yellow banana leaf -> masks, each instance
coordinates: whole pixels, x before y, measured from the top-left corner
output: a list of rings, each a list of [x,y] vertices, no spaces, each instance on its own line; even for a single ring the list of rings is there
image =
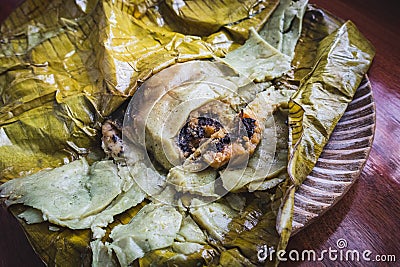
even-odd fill
[[[339,28],[344,22],[324,10],[319,9],[309,5],[303,20],[302,33],[301,37],[302,41],[297,44],[295,48],[294,58],[292,62],[294,73],[293,78],[298,85],[299,81],[311,71],[316,61],[316,55],[318,47],[318,43],[324,38]]]
[[[295,74],[295,79],[301,78],[299,89],[292,97],[289,103],[289,155],[288,172],[290,179],[286,181],[283,186],[284,196],[277,220],[277,228],[280,235],[279,249],[285,248],[291,233],[292,221],[294,209],[294,196],[296,188],[303,182],[314,167],[323,149],[335,127],[351,101],[362,79],[369,68],[375,53],[374,48],[350,20],[337,29],[337,20],[330,18],[324,19],[323,11],[311,10],[309,15],[317,13],[320,26],[310,27],[310,31],[306,30],[302,35],[311,42],[305,46],[304,51],[299,52],[298,58],[306,52],[310,53],[297,66],[300,71]],[[315,22],[315,16],[309,16],[311,22]],[[319,44],[313,48],[312,43]],[[301,43],[296,49],[300,49]],[[308,70],[308,74],[303,74]],[[333,29],[337,30],[330,33]]]
[[[211,35],[203,37],[183,34],[179,27],[177,32],[171,31],[174,22],[170,25],[165,17],[163,26],[159,26],[152,16],[157,13],[162,17],[165,12],[159,13],[155,2],[137,1],[133,3],[95,0],[83,1],[63,1],[27,0],[1,25],[0,74],[1,101],[0,110],[0,174],[1,182],[49,167],[55,167],[77,158],[82,152],[89,153],[93,152],[93,147],[99,147],[99,126],[105,116],[109,115],[134,93],[139,84],[153,74],[177,62],[221,56],[238,43],[223,31],[217,32],[224,24],[244,20],[251,24],[262,24],[269,16],[278,1],[272,1],[264,4],[253,1],[237,4],[238,12],[231,20],[222,19],[219,26],[214,28],[205,23],[202,29],[207,29]],[[208,10],[198,9],[190,14],[201,20],[209,20]],[[217,13],[228,14],[232,8],[227,5],[222,5],[215,9]],[[260,16],[251,13],[261,11]],[[249,13],[255,16],[249,19]]]
[[[222,56],[246,37],[239,36],[241,40],[230,37],[222,27],[229,24],[260,26],[265,22],[277,4],[277,0],[265,2],[253,1],[237,4],[239,12],[229,20],[216,21],[222,25],[202,27],[210,36],[185,35],[183,29],[170,30],[177,25],[168,25],[168,19],[163,17],[166,11],[158,12],[157,1],[137,1],[130,3],[123,1],[100,1],[96,0],[80,1],[69,0],[65,1],[27,0],[1,25],[0,62],[0,171],[1,182],[52,167],[59,166],[75,159],[82,154],[89,154],[89,157],[98,158],[103,156],[97,151],[100,146],[99,132],[101,122],[133,94],[138,85],[151,75],[174,63],[196,59],[211,58],[216,55]],[[48,226],[41,224],[23,225],[36,250],[49,265],[68,265],[70,258],[80,259],[87,249],[88,231],[72,232],[66,229],[61,232],[47,231]],[[202,20],[208,20],[211,16],[204,10],[198,9],[193,15]],[[232,7],[228,5],[220,5],[215,10],[222,14],[228,14]],[[242,35],[247,35],[245,27],[237,31]],[[161,27],[159,18],[165,22]],[[54,243],[58,239],[64,241]]]
[[[261,26],[275,8],[279,1],[257,0],[251,0],[237,1],[233,0],[215,1],[187,1],[167,0],[160,3],[160,12],[163,16],[166,23],[170,26],[172,30],[186,34],[202,36],[207,36],[220,30],[221,28],[226,27],[230,30],[232,30],[243,37],[248,35],[248,29],[241,26],[233,27],[247,20],[246,26],[250,24]],[[254,21],[253,17],[258,17]]]
[[[92,39],[86,37],[96,25],[91,19],[84,19],[85,15],[71,0],[66,3],[70,8],[66,10],[61,2],[33,2],[27,1],[4,22],[1,29],[2,46],[0,52],[0,61],[1,69],[0,78],[2,102],[0,109],[1,144],[0,149],[0,174],[2,181],[13,178],[45,168],[58,166],[75,158],[83,151],[70,148],[93,148],[98,142],[97,134],[98,120],[100,116],[95,95],[105,93],[105,88],[102,84],[99,71],[94,67],[95,57],[92,51],[93,44]],[[27,12],[27,16],[20,15]]]

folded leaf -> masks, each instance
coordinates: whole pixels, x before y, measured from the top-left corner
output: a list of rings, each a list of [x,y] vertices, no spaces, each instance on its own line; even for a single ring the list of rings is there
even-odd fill
[[[262,25],[276,6],[277,0],[260,3],[256,1],[236,2],[238,8],[235,17],[220,17],[216,19],[219,26],[203,28],[210,32],[210,36],[184,35],[182,29],[171,30],[176,22],[169,23],[161,1],[136,1],[129,3],[122,1],[93,0],[83,1],[40,1],[27,0],[1,25],[0,62],[0,126],[2,130],[0,138],[0,175],[3,181],[41,170],[46,167],[55,167],[76,159],[82,151],[93,152],[99,143],[99,124],[133,94],[139,84],[153,74],[177,62],[221,56],[244,40],[240,35],[237,40],[227,34],[227,30],[220,28],[225,24],[245,22],[258,28]],[[200,24],[209,25],[210,16],[205,9],[199,8],[192,14]],[[223,5],[212,9],[219,14],[228,14],[232,10],[230,5]],[[241,28],[239,35],[247,34],[247,30]],[[211,0],[200,4],[215,5]],[[177,3],[170,1],[169,6],[174,7]],[[178,22],[177,26],[181,27],[185,25]],[[9,151],[15,151],[11,158]],[[187,2],[191,6],[197,4]]]
[[[99,71],[95,67],[94,43],[92,38],[88,38],[91,31],[97,28],[94,20],[84,14],[72,0],[65,4],[71,7],[67,9],[59,2],[49,3],[45,1],[38,3],[27,1],[4,22],[1,29],[2,42],[0,52],[0,76],[1,92],[0,125],[4,142],[0,143],[0,174],[2,181],[50,167],[56,167],[76,158],[80,152],[71,148],[70,143],[79,148],[92,148],[98,143],[96,125],[99,116],[98,105],[98,97],[106,91],[102,84]],[[29,12],[28,16],[19,15],[23,10]],[[16,151],[11,155],[9,151]]]
[[[181,225],[182,216],[174,207],[160,204],[148,204],[139,211],[132,219],[129,224],[116,226],[111,232],[110,237],[114,240],[105,246],[113,250],[116,254],[119,262],[122,266],[126,266],[132,263],[135,259],[143,257],[145,253],[154,250],[167,247],[173,244]]]
[[[251,29],[250,37],[245,43],[244,45],[239,48],[228,53],[224,58],[220,60],[250,79],[258,82],[269,81],[274,79],[280,77],[291,69],[291,58],[273,47],[267,42],[253,29]]]
[[[364,75],[367,71],[372,61],[375,52],[373,47],[357,29],[353,23],[348,21],[336,31],[321,41],[318,47],[316,64],[310,73],[303,79],[299,89],[292,97],[289,106],[290,110],[289,119],[289,150],[290,156],[288,170],[291,180],[295,186],[299,186],[306,178],[313,168],[316,162],[335,127],[351,101]]]
[[[250,18],[256,17],[261,12],[266,11],[269,13],[263,13],[262,16],[258,16],[257,20],[262,24],[269,16],[275,8],[279,1],[275,0],[269,1],[263,0],[259,1],[253,0],[246,0],[242,1],[228,0],[217,2],[212,0],[196,1],[187,1],[167,0],[160,3],[161,14],[163,14],[167,24],[171,26],[172,30],[191,35],[206,36],[218,31],[225,26],[231,29],[235,29],[237,33],[247,35],[248,28],[231,27],[231,25],[237,25],[244,21],[250,21]]]
[[[102,238],[106,231],[100,228],[105,227],[113,221],[115,215],[119,214],[144,201],[145,195],[133,181],[126,167],[118,166],[111,161],[99,161],[89,166],[84,158],[54,169],[42,171],[26,177],[12,180],[0,186],[0,197],[7,197],[6,204],[10,205],[21,203],[34,209],[41,214],[42,220],[47,220],[52,223],[72,229],[84,229],[91,228],[96,238]],[[36,219],[31,216],[35,214],[25,212],[19,217],[24,217],[31,221]]]
[[[295,48],[294,59],[293,57],[292,63],[294,70],[294,80],[298,86],[298,84],[312,69],[315,64],[317,59],[316,55],[319,42],[327,36],[339,28],[344,23],[342,21],[332,15],[321,9],[319,9],[309,5],[304,15],[301,37],[302,41],[297,44]]]
[[[279,204],[277,205],[272,200],[272,194],[265,193],[257,197],[250,198],[240,216],[233,218],[232,222],[229,226],[229,231],[222,242],[225,247],[233,248],[234,247],[239,249],[243,256],[256,265],[262,264],[266,266],[272,266],[274,262],[269,259],[265,262],[258,260],[258,252],[261,247],[265,245],[272,247],[276,250],[279,244],[279,234],[275,228]],[[281,202],[278,199],[277,202]]]
[[[296,45],[302,30],[303,17],[307,6],[308,0],[291,1],[289,0],[282,0],[266,24],[260,32],[260,35],[275,48],[291,58],[293,58]]]

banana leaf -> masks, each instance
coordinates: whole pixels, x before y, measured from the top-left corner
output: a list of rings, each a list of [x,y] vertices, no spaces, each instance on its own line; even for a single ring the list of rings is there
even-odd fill
[[[315,6],[308,5],[306,13],[304,14],[302,32],[300,39],[303,40],[296,45],[295,50],[294,57],[292,61],[292,65],[294,69],[293,79],[294,83],[298,85],[302,79],[310,72],[315,64],[317,51],[319,42],[324,38],[339,28],[344,22],[326,11],[313,7]]]
[[[233,248],[233,249],[226,250],[221,252],[219,263],[220,267],[221,266],[240,267],[245,266],[251,267],[256,266],[240,253],[240,252],[237,248]]]
[[[263,25],[277,5],[280,2],[276,0],[271,1],[265,0],[246,0],[242,1],[226,0],[218,2],[214,1],[187,1],[165,0],[160,5],[160,12],[168,25],[174,31],[192,35],[203,36],[207,36],[224,28],[238,36],[243,40],[247,39],[249,26],[257,28]]]
[[[55,226],[47,222],[36,224],[28,224],[20,218],[19,221],[23,227],[26,234],[35,251],[46,265],[51,266],[90,266],[92,262],[92,252],[89,245],[92,239],[91,232],[89,229],[79,230],[72,230],[68,228]],[[128,223],[139,211],[147,202],[144,202],[139,205],[131,209],[120,215],[116,216],[115,221],[108,227],[107,237],[112,228],[116,225]],[[26,210],[26,206],[16,205],[10,207],[11,212],[16,215],[22,213]]]
[[[303,18],[307,5],[308,1],[304,0],[296,1],[282,0],[277,8],[274,12],[271,17],[263,28],[260,32],[260,35],[269,43],[278,50],[293,59],[294,52],[297,42],[302,30]]]
[[[315,165],[323,149],[335,127],[351,101],[362,79],[369,68],[375,53],[374,48],[364,36],[360,33],[352,22],[348,21],[337,30],[322,40],[319,44],[316,56],[316,63],[312,70],[301,82],[299,90],[293,95],[289,104],[289,155],[288,172],[294,185],[298,186],[304,181]]]
[[[172,26],[165,22],[161,28],[152,16],[158,9],[154,2],[140,1],[131,4],[120,1],[63,1],[27,0],[1,25],[0,64],[0,91],[1,95],[0,118],[0,176],[2,182],[50,167],[56,167],[73,160],[83,153],[88,153],[95,158],[103,155],[94,148],[99,147],[99,124],[133,94],[140,83],[153,74],[177,62],[220,56],[239,43],[223,30],[218,32],[210,31],[210,36],[202,37],[171,31]],[[262,20],[257,14],[251,18],[245,17],[250,25],[263,24],[278,1],[271,1],[262,11]],[[210,18],[205,10],[197,9],[195,15],[204,20]],[[235,21],[244,18],[247,3],[242,3],[240,15]],[[230,8],[227,4],[218,7],[219,12],[228,13]],[[256,1],[250,1],[250,6],[254,6]]]
[[[228,65],[250,79],[259,82],[271,81],[272,80],[280,77],[291,69],[291,58],[273,47],[267,42],[253,29],[251,29],[249,38],[244,45],[237,49],[230,52],[221,60]]]
[[[35,8],[35,3],[27,1],[3,23],[1,30],[2,43],[0,53],[0,80],[1,88],[0,125],[2,133],[0,151],[0,174],[2,181],[38,171],[44,168],[59,166],[76,158],[79,153],[88,151],[77,151],[72,148],[92,148],[98,143],[96,125],[97,121],[100,116],[96,103],[95,94],[101,95],[106,89],[99,80],[100,73],[94,66],[95,57],[92,52],[93,40],[87,37],[96,24],[91,20],[82,21],[85,15],[72,0],[68,2],[70,9],[63,8],[63,4],[57,1],[50,3],[43,1],[36,3],[40,8]],[[21,16],[22,12],[30,15]]]
[[[279,235],[275,228],[277,216],[277,207],[280,206],[273,203],[272,194],[266,194],[259,198],[249,199],[249,202],[246,206],[240,217],[235,218],[230,225],[230,229],[222,243],[226,248],[238,248],[243,255],[245,257],[254,264],[259,266],[260,262],[257,256],[259,249],[264,245],[276,248],[279,242]],[[273,265],[273,261],[268,261],[267,265]]]
[[[1,182],[64,164],[77,158],[83,154],[94,160],[100,159],[104,155],[96,149],[100,147],[100,123],[132,95],[139,84],[152,74],[176,62],[208,58],[217,55],[221,56],[244,39],[236,40],[223,30],[218,32],[208,31],[212,35],[206,37],[183,35],[181,29],[174,33],[166,22],[161,28],[158,23],[161,15],[158,11],[157,1],[137,1],[133,3],[90,0],[86,1],[63,1],[27,0],[1,25],[0,62],[0,172]],[[77,250],[66,249],[62,245],[50,246],[59,233],[55,232],[48,236],[42,224],[24,225],[27,233],[39,254],[50,255],[42,257],[50,265],[56,264],[67,265],[67,259],[75,258],[79,259],[85,248],[84,244]],[[241,8],[240,17],[234,19],[259,28],[266,20],[278,1],[269,1],[266,9],[260,5],[253,17],[244,16],[245,2]],[[76,237],[67,230],[61,240],[73,244]],[[204,19],[209,19],[207,12],[199,9],[195,15]],[[219,12],[227,13],[230,8],[227,4],[218,7]],[[244,27],[240,34],[247,34]]]
[[[235,69],[244,74],[254,81],[259,82],[269,81],[278,78],[287,73],[291,70],[291,65],[294,55],[294,51],[301,33],[303,18],[308,2],[307,0],[295,1],[284,0],[286,1],[281,1],[258,34],[255,28],[250,28],[250,35],[243,46],[228,53],[222,61],[231,66]]]
[[[315,62],[310,72],[302,78],[299,89],[291,98],[289,102],[289,151],[288,174],[290,178],[282,186],[284,195],[277,219],[277,229],[280,235],[278,250],[285,248],[290,237],[292,228],[292,221],[294,209],[294,195],[296,190],[306,178],[314,167],[323,149],[335,127],[351,101],[362,79],[369,68],[375,53],[374,48],[364,36],[360,33],[352,22],[348,21],[338,29],[320,41],[314,54],[316,58],[305,63],[305,65]],[[322,31],[317,35],[326,33],[327,27],[321,27]]]

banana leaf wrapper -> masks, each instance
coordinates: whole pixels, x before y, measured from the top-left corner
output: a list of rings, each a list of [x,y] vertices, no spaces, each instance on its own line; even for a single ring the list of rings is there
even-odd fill
[[[133,93],[138,84],[152,74],[176,62],[200,58],[210,58],[213,54],[222,55],[237,45],[232,33],[227,30],[231,25],[225,25],[220,31],[201,38],[190,36],[184,40],[197,43],[193,46],[185,44],[183,50],[189,53],[178,54],[176,49],[183,41],[178,36],[185,37],[186,29],[176,28],[173,34],[166,34],[166,41],[160,39],[159,43],[170,44],[171,54],[156,48],[150,52],[149,56],[159,53],[166,61],[158,61],[150,66],[131,63],[129,57],[122,50],[131,41],[127,34],[134,32],[134,25],[120,30],[115,19],[139,25],[140,30],[162,39],[165,34],[159,34],[160,27],[166,31],[179,26],[159,25],[163,13],[156,9],[156,3],[123,4],[119,1],[115,6],[105,2],[92,1],[85,6],[80,6],[71,1],[68,10],[64,10],[62,5],[56,1],[50,4],[43,2],[40,12],[26,12],[30,9],[35,10],[33,2],[29,1],[14,13],[14,25],[19,25],[19,31],[12,32],[7,28],[8,36],[22,37],[10,46],[19,52],[6,52],[8,57],[0,57],[9,66],[1,70],[0,78],[3,86],[16,79],[9,75],[12,70],[24,69],[31,64],[30,59],[33,49],[48,41],[48,48],[53,46],[53,39],[65,34],[70,38],[76,34],[74,45],[78,44],[80,54],[78,62],[70,65],[77,75],[87,75],[71,92],[69,71],[57,56],[51,66],[56,66],[57,74],[62,73],[67,77],[66,88],[54,85],[45,99],[41,93],[36,96],[39,100],[20,114],[24,114],[32,110],[40,110],[44,103],[48,103],[47,116],[52,118],[59,101],[80,96],[84,101],[77,104],[81,110],[84,102],[89,101],[91,113],[87,115],[89,122],[85,121],[78,115],[80,125],[94,129],[93,135],[89,135],[80,128],[73,134],[68,131],[61,132],[60,143],[52,144],[51,149],[33,147],[31,139],[26,140],[28,149],[19,147],[22,140],[11,141],[8,131],[1,132],[2,140],[11,149],[19,149],[27,152],[30,163],[18,170],[12,169],[5,172],[9,178],[17,177],[23,172],[34,172],[46,167],[53,167],[73,158],[81,148],[88,148],[98,144],[98,125],[104,117],[110,114]],[[222,244],[216,244],[220,250],[216,252],[211,248],[205,253],[192,255],[186,263],[201,263],[229,266],[233,264],[259,265],[255,258],[261,236],[273,246],[279,248],[284,248],[290,235],[291,219],[294,191],[294,187],[289,183],[279,187],[273,196],[267,194],[246,207],[247,221],[238,219],[231,225],[231,229]],[[28,225],[21,221],[35,249],[46,263],[51,266],[57,265],[64,266],[90,265],[89,247],[90,237],[90,230],[74,231],[61,228],[56,232],[50,231],[48,223]],[[21,49],[20,44],[29,41],[23,33],[27,30],[26,22],[18,21],[18,12],[23,12],[39,16],[28,20],[36,25],[46,25],[55,32],[59,23],[64,27],[62,32],[45,34],[39,31],[39,36],[46,36],[42,41],[38,41],[33,47]],[[308,47],[311,51],[317,42],[338,27],[337,22],[326,15],[319,17],[321,25],[312,21],[314,17],[305,15],[305,25],[309,24],[314,26]],[[175,253],[166,250],[150,252],[138,262],[142,267],[158,261],[159,265],[174,264],[165,260]],[[295,76],[299,81],[312,70],[316,61],[306,56],[307,62],[300,60],[296,63]],[[110,225],[110,230],[115,224],[128,222],[142,206],[140,205],[119,216],[114,224]],[[51,10],[56,14],[67,14],[64,20],[55,20],[48,24],[43,23],[47,19],[37,15]],[[9,110],[13,110],[9,103],[15,103],[21,100],[18,95],[13,98],[4,97],[2,89],[2,101]],[[74,127],[76,122],[63,112],[56,117],[66,129],[66,121],[71,120]],[[30,138],[44,132],[45,127],[36,128],[34,124]],[[123,79],[117,74],[130,69],[131,75]],[[78,108],[65,105],[67,112],[78,112]],[[296,49],[295,59],[301,59],[299,45]],[[33,67],[42,67],[43,62],[34,62]],[[0,121],[3,128],[14,124]],[[43,113],[33,113],[31,118],[35,118]],[[44,135],[39,135],[36,140],[40,143]],[[16,214],[22,212],[14,207],[12,211]],[[251,230],[245,227],[249,223],[254,225]],[[239,21],[238,26],[242,22],[252,24],[250,20]],[[25,94],[32,99],[30,89]],[[281,227],[275,228],[277,218]],[[48,134],[48,139],[53,140],[53,134]],[[87,94],[91,87],[95,92]],[[86,27],[87,33],[79,32]],[[13,166],[14,161],[10,161],[8,166]],[[313,10],[321,15],[323,11]],[[45,155],[50,155],[47,163],[46,159]],[[33,75],[32,80],[36,81],[37,77]],[[20,125],[19,118],[14,120]],[[63,54],[72,53],[72,49]],[[9,116],[10,112],[1,112]],[[34,73],[29,68],[26,72]],[[71,149],[71,141],[75,150]],[[252,214],[258,215],[251,219]],[[258,21],[264,21],[258,17]]]
[[[246,206],[237,217],[233,218],[229,225],[229,231],[222,240],[209,239],[209,244],[204,246],[202,249],[189,255],[183,255],[174,251],[170,248],[156,250],[145,254],[145,256],[138,261],[138,265],[143,267],[148,266],[169,266],[173,265],[180,266],[231,266],[277,266],[277,261],[273,255],[269,256],[264,260],[258,259],[258,252],[265,246],[275,250],[280,247],[280,236],[276,228],[276,222],[283,195],[285,188],[279,186],[275,192],[259,192],[255,197],[253,194],[243,193],[240,195],[246,198]]]
[[[274,241],[273,235],[263,239],[272,242],[267,245],[278,250],[285,249],[291,234],[295,192],[315,165],[317,160],[335,127],[353,97],[355,92],[368,69],[374,56],[374,48],[361,34],[352,22],[347,22],[342,25],[341,21],[321,10],[310,7],[303,24],[304,30],[299,43],[296,48],[296,53],[292,64],[295,68],[292,78],[286,75],[286,82],[300,84],[298,91],[293,95],[289,104],[289,123],[290,127],[289,148],[289,160],[288,173],[291,179],[284,182],[279,188],[282,197],[275,220],[278,239]],[[244,253],[255,264],[254,254],[255,248],[260,243],[255,240],[245,238],[242,232],[239,238],[231,243],[227,243],[229,247],[240,247],[240,253]],[[262,231],[269,228],[265,224],[253,237],[262,235]],[[254,253],[245,252],[249,248]],[[276,260],[267,264],[277,264]],[[232,238],[229,233],[226,239]],[[247,242],[243,242],[244,238]]]
[[[234,36],[235,39],[245,41],[248,37],[248,28],[253,27],[259,30],[268,19],[270,15],[278,5],[279,1],[268,1],[264,0],[258,1],[251,0],[239,1],[232,0],[214,1],[187,1],[165,0],[160,5],[160,12],[163,16],[166,22],[172,30],[186,34],[192,34],[200,36],[207,36],[219,31],[223,30]],[[206,16],[199,16],[199,14],[206,14]]]
[[[294,1],[286,0],[282,0],[279,5],[270,18],[263,29],[261,30],[260,35],[270,44],[278,50],[291,58],[293,58],[295,48],[299,37],[302,31],[303,17],[305,11],[307,7],[308,1],[306,0]]]
[[[95,59],[91,53],[92,40],[87,37],[95,23],[89,22],[77,31],[67,30],[71,26],[69,21],[84,15],[71,3],[70,10],[63,10],[57,7],[57,2],[50,3],[42,2],[34,3],[39,7],[35,8],[34,4],[27,2],[2,24],[1,33],[2,43],[0,53],[0,83],[1,91],[0,120],[1,141],[0,152],[0,175],[2,181],[40,170],[44,168],[57,166],[76,158],[77,154],[67,142],[77,147],[88,148],[96,144],[96,121],[99,114],[96,105],[96,96],[106,91],[104,87],[97,83],[99,72],[93,67],[88,68],[84,66],[94,65]],[[55,15],[60,11],[61,20]],[[46,16],[41,15],[46,12]]]
[[[137,1],[132,3],[92,0],[83,2],[70,0],[60,1],[29,0],[24,3],[1,25],[0,74],[0,172],[1,182],[36,172],[44,168],[59,166],[75,159],[82,154],[88,154],[95,159],[101,157],[101,152],[95,148],[100,147],[99,130],[101,122],[133,94],[140,83],[153,74],[175,63],[196,59],[205,59],[223,55],[231,49],[238,46],[241,40],[232,38],[224,27],[237,27],[243,23],[259,28],[271,14],[278,1],[270,1],[263,7],[256,8],[258,1],[247,1],[241,4],[240,12],[229,15],[230,20],[215,21],[212,28],[208,22],[201,26],[208,29],[210,36],[199,36],[185,30],[185,23],[170,25],[165,17],[170,9],[155,1]],[[207,21],[210,17],[206,10],[198,8],[190,13],[200,21]],[[231,9],[229,5],[221,5],[216,10],[222,14],[228,14]],[[250,6],[258,11],[254,14],[246,8]],[[213,5],[213,1],[206,1],[209,5]],[[243,26],[241,33],[246,32]]]
[[[316,54],[316,63],[309,74],[302,79],[299,90],[293,95],[289,103],[289,155],[288,172],[293,183],[297,187],[304,181],[315,165],[332,132],[351,101],[362,79],[369,68],[375,53],[374,48],[364,36],[360,33],[352,22],[348,21],[335,31],[320,42]]]
[[[138,1],[133,3],[89,0],[84,2],[71,0],[59,1],[27,0],[1,25],[0,72],[0,172],[1,182],[49,168],[59,166],[75,159],[84,154],[96,161],[104,155],[95,148],[100,148],[99,131],[101,122],[131,96],[141,82],[151,75],[177,62],[221,56],[247,38],[247,27],[261,28],[279,1],[269,1],[263,6],[256,7],[259,1],[246,1],[238,14],[231,14],[229,21],[222,20],[213,25],[213,30],[205,30],[209,36],[197,36],[183,28],[184,24],[168,25],[168,19],[162,17],[169,11],[160,9],[157,1]],[[62,228],[57,231],[50,231],[48,223],[29,225],[21,221],[29,239],[37,252],[48,265],[73,266],[90,263],[87,256],[90,238],[90,230],[72,231]],[[200,8],[194,14],[200,21],[209,19],[209,14]],[[229,14],[231,9],[228,4],[218,6],[218,12]],[[253,6],[252,11],[245,17],[246,6]],[[20,210],[12,207],[13,214],[20,214]],[[124,216],[132,217],[127,212]],[[214,1],[208,1],[211,6]]]
[[[288,173],[290,178],[284,182],[284,195],[277,219],[277,229],[280,235],[280,239],[278,250],[285,248],[290,237],[292,228],[292,221],[294,210],[294,197],[296,189],[300,186],[314,167],[336,125],[347,108],[370,65],[375,54],[374,48],[357,29],[351,21],[347,22],[319,42],[316,50],[311,50],[311,55],[315,55],[315,59],[304,62],[304,70],[308,69],[314,62],[310,72],[301,78],[299,90],[294,94],[289,102],[289,152]],[[329,32],[329,27],[322,27],[322,32]]]
[[[36,224],[28,224],[23,220],[18,218],[31,244],[44,263],[49,266],[91,266],[92,260],[92,252],[90,249],[90,243],[92,240],[92,233],[89,229],[79,230],[72,230],[67,228],[55,226],[52,224],[47,222]],[[112,224],[109,225],[106,236],[103,238],[107,238],[111,230],[116,225],[128,223],[139,211],[139,210],[149,202],[144,201],[144,202],[117,216]],[[26,210],[26,207],[19,205],[11,206],[10,209],[13,214],[20,214]]]
[[[317,57],[316,56],[319,42],[340,27],[345,22],[328,12],[317,8],[308,4],[307,11],[304,16],[301,37],[295,48],[294,57],[292,61],[292,65],[294,69],[294,73],[291,79],[294,84],[299,85],[301,80],[311,71],[316,62]]]

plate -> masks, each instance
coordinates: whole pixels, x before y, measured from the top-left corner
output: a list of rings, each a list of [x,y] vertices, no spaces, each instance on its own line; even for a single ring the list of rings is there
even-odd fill
[[[293,229],[292,235],[295,234],[320,216],[340,200],[350,188],[359,176],[368,158],[375,132],[375,106],[372,94],[371,83],[366,75],[356,92],[356,93],[341,119],[337,125],[314,168],[295,194],[295,202],[294,217],[292,225]]]

